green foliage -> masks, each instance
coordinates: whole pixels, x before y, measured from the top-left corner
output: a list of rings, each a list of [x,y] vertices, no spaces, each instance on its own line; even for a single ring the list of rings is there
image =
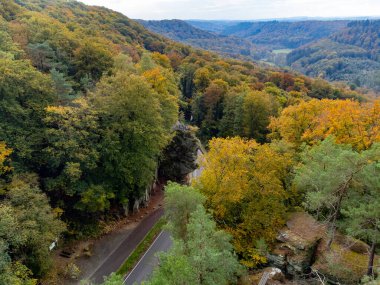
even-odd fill
[[[95,172],[100,156],[99,146],[97,144],[100,138],[99,124],[98,119],[99,113],[84,99],[77,99],[71,106],[63,107],[51,107],[47,108],[47,115],[45,119],[46,129],[47,147],[43,149],[44,159],[43,165],[48,171],[44,180],[44,185],[46,189],[56,197],[56,204],[65,205],[66,196],[80,196],[84,199],[77,205],[81,208],[92,211],[102,211],[110,205],[102,199],[105,197],[99,192],[100,188],[90,182],[89,175]],[[89,197],[90,193],[94,196]]]
[[[175,239],[179,239],[186,240],[188,235],[188,227],[187,225],[189,222],[191,214],[197,209],[197,206],[203,203],[205,199],[205,197],[192,187],[184,186],[174,183],[169,183],[165,189],[165,217],[168,223],[168,225]]]
[[[162,155],[162,159],[160,162],[159,174],[163,179],[174,181],[179,183],[184,181],[187,175],[193,171],[197,168],[196,162],[199,143],[193,132],[190,130],[184,130],[178,129],[170,144],[166,147]]]
[[[377,270],[377,278],[376,278],[372,276],[368,276],[364,277],[361,281],[361,284],[368,285],[379,285],[380,283],[380,272],[379,272],[380,270]]]
[[[6,28],[5,27],[1,27],[0,36],[0,57],[2,57],[12,59],[18,59],[22,56],[22,51],[14,44],[12,38],[6,30],[2,30]]]
[[[82,77],[87,76],[96,82],[100,79],[104,72],[108,71],[112,68],[113,64],[112,55],[105,45],[98,43],[88,40],[75,52],[76,62],[75,64],[78,71],[76,75],[78,79],[79,78],[84,78]]]
[[[265,136],[268,132],[267,127],[269,124],[269,117],[276,114],[278,107],[274,99],[268,93],[255,91],[257,92],[251,92],[246,95],[244,99],[243,106],[243,126],[245,137],[255,139],[259,141],[265,141]]]
[[[104,129],[102,143],[102,156],[105,178],[119,188],[117,196],[120,200],[124,197],[133,198],[138,198],[152,180],[157,166],[157,161],[162,149],[168,144],[171,138],[170,130],[166,126],[170,124],[165,121],[165,114],[175,114],[176,104],[165,106],[165,101],[159,99],[163,94],[158,94],[142,76],[119,73],[114,76],[105,78],[101,81],[92,97],[95,107],[99,109],[102,115],[102,122]],[[166,118],[174,125],[177,116]]]
[[[194,284],[198,284],[194,272],[194,270],[189,262],[187,256],[183,252],[183,245],[180,243],[178,243],[173,245],[172,249],[166,254],[162,254],[159,256],[160,260],[160,264],[159,268],[154,271],[153,275],[149,281],[142,284],[147,285],[164,285],[168,284],[173,285],[189,284],[190,285]]]
[[[379,196],[380,182],[380,145],[375,143],[367,152],[369,153],[367,165],[362,170],[359,175],[360,186],[352,196],[343,207],[342,212],[344,216],[343,227],[346,232],[351,235],[359,238],[371,244],[371,251],[369,256],[368,273],[369,275],[373,275],[374,256],[378,245],[380,242],[380,200]]]
[[[48,270],[50,265],[49,246],[60,234],[65,228],[63,223],[59,221],[51,209],[49,205],[47,197],[36,187],[37,183],[32,176],[27,176],[20,178],[14,178],[13,182],[9,185],[4,206],[8,208],[15,222],[10,226],[14,228],[14,233],[6,239],[9,245],[14,248],[13,255],[24,261],[27,266],[37,275],[40,276]],[[4,228],[5,231],[13,232],[10,228]]]
[[[349,217],[347,231],[356,236],[361,237],[372,242],[376,241],[378,237],[377,223],[378,201],[373,197],[377,197],[378,181],[377,166],[380,153],[377,143],[369,149],[360,153],[356,152],[348,145],[339,145],[335,144],[334,139],[330,137],[318,145],[306,150],[302,158],[303,164],[299,167],[294,181],[295,185],[300,191],[305,193],[305,203],[307,208],[321,218],[330,222],[330,235],[328,245],[330,247],[333,241],[337,223],[342,211],[342,207],[347,207],[343,212]],[[358,194],[358,190],[363,193],[355,198]],[[375,223],[370,219],[374,219]]]
[[[38,159],[38,152],[42,148],[43,140],[42,134],[43,130],[42,119],[44,115],[44,109],[48,104],[52,104],[54,101],[52,83],[49,77],[37,71],[26,61],[0,58],[0,127],[1,131],[0,136],[0,141],[6,141],[9,146],[14,150],[15,162],[26,164],[35,164]]]
[[[378,224],[380,220],[380,204],[379,195],[380,180],[379,176],[380,166],[378,160],[365,166],[359,175],[358,179],[360,183],[360,188],[358,195],[352,195],[352,198],[347,203],[342,211],[347,218],[348,226],[345,230],[350,234],[366,241],[371,242],[380,243],[380,232]],[[374,147],[369,150],[372,151],[377,151],[377,155],[379,160],[380,151],[379,147]]]
[[[185,240],[179,239],[174,239],[174,247],[167,253],[160,254],[160,267],[154,271],[153,275],[150,281],[143,284],[227,284],[235,284],[237,280],[237,276],[242,273],[242,269],[233,253],[232,246],[230,243],[230,236],[223,231],[216,229],[216,225],[209,214],[208,215],[202,205],[198,205],[190,215],[187,226],[187,235]],[[193,191],[187,188],[186,191]],[[180,191],[179,186],[177,191]]]
[[[113,273],[107,278],[106,279],[101,285],[122,285],[124,277],[121,275],[120,275]]]
[[[58,220],[49,205],[47,197],[37,187],[36,176],[26,175],[22,177],[15,177],[11,183],[7,186],[7,192],[4,201],[0,202],[0,211],[2,219],[0,223],[1,251],[1,259],[0,274],[4,275],[3,280],[14,280],[12,284],[25,284],[19,280],[24,280],[28,284],[35,284],[33,280],[29,278],[32,274],[28,267],[32,270],[35,276],[40,276],[48,270],[51,264],[49,249],[50,244],[56,239],[65,228],[64,224]]]
[[[55,69],[50,70],[52,80],[53,80],[58,97],[64,100],[68,100],[73,93],[72,85],[67,79],[64,74]]]

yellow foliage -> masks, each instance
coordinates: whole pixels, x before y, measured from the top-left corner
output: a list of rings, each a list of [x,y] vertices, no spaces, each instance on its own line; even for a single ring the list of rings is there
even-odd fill
[[[12,168],[8,166],[4,165],[9,159],[9,157],[12,152],[13,151],[5,146],[7,145],[3,142],[0,142],[0,175],[2,175],[12,170]]]
[[[350,144],[358,150],[368,149],[373,143],[380,141],[380,101],[361,104],[359,102],[348,100],[325,100],[312,100],[308,102],[303,101],[298,105],[289,107],[284,110],[279,118],[273,118],[269,127],[272,131],[272,137],[278,135],[287,141],[293,143],[297,146],[304,142],[310,144],[314,144],[322,140],[331,135],[335,137],[337,143]]]
[[[152,86],[156,91],[160,93],[164,93],[167,89],[167,81],[166,77],[162,74],[161,70],[157,67],[156,68],[146,71],[142,74],[146,79]]]
[[[245,140],[239,137],[223,139],[219,138],[210,140],[210,149],[201,162],[202,174],[193,184],[206,195],[206,206],[212,209],[215,219],[219,225],[233,236],[233,242],[235,249],[242,257],[244,264],[254,267],[261,263],[265,263],[265,258],[256,247],[257,240],[263,239],[268,243],[273,242],[279,228],[283,226],[286,209],[284,202],[287,198],[284,186],[289,170],[293,162],[290,155],[279,151],[272,145],[260,145],[253,140]]]
[[[213,209],[217,219],[224,219],[227,210],[231,204],[239,202],[248,188],[248,175],[249,153],[258,147],[257,143],[253,141],[248,141],[238,137],[225,140],[223,139],[214,139],[210,141],[210,151],[202,162],[203,172],[198,181],[203,191],[209,199],[208,202]]]
[[[165,68],[171,68],[171,64],[170,60],[167,55],[162,54],[157,52],[153,52],[151,56],[152,56],[152,58],[156,63]]]

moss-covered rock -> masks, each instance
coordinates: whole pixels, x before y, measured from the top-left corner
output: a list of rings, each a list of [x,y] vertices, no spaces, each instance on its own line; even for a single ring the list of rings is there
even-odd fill
[[[294,276],[301,275],[310,272],[310,266],[312,265],[317,247],[325,232],[325,227],[309,215],[306,213],[301,212],[299,213],[293,213],[290,217],[287,223],[287,226],[280,231],[277,239],[279,242],[273,251],[267,257],[270,264],[283,270],[286,274]]]

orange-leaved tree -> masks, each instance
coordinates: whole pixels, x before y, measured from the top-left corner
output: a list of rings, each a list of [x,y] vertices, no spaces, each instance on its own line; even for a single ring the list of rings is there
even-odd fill
[[[298,146],[304,143],[312,145],[321,141],[331,135],[335,137],[337,143],[344,144],[349,144],[359,151],[367,149],[375,142],[380,142],[380,101],[361,103],[350,100],[318,100],[314,100],[301,102],[299,105],[291,106],[283,110],[279,118],[273,118],[269,127],[272,131],[272,137],[281,137],[286,141],[294,144]]]

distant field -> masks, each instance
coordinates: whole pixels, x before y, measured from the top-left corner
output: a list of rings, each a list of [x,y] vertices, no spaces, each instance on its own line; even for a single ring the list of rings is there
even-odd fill
[[[272,53],[277,54],[290,54],[288,53],[292,52],[293,49],[276,49],[278,50],[273,50]]]

